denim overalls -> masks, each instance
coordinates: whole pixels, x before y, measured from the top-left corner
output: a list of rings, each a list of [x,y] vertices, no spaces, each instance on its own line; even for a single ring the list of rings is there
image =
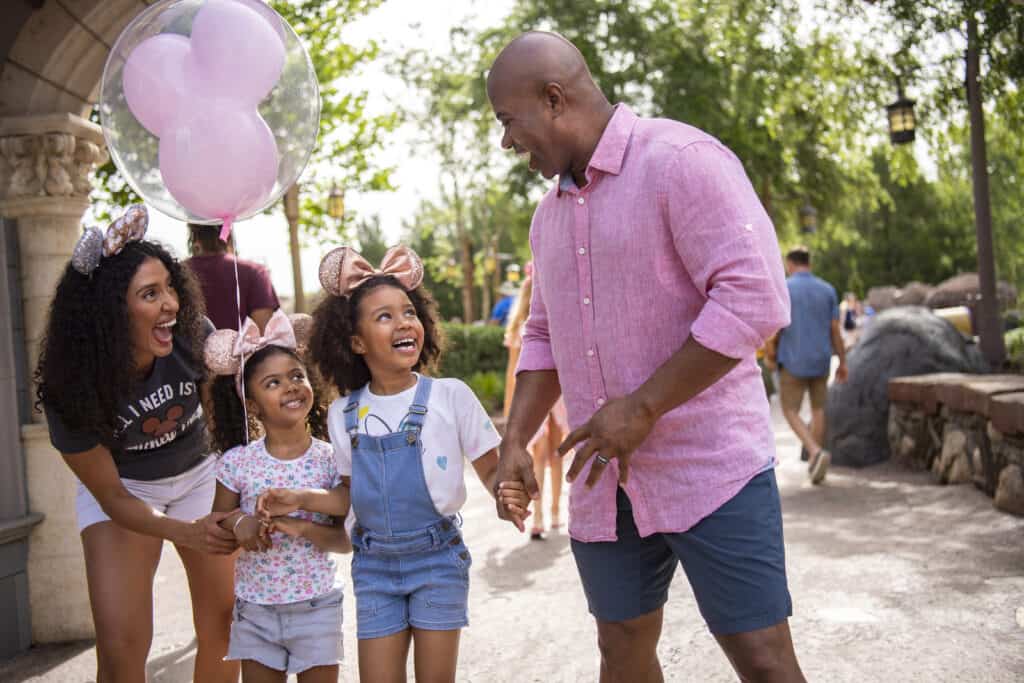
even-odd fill
[[[344,410],[345,424],[352,446],[351,503],[357,519],[352,534],[353,549],[352,574],[357,606],[357,638],[366,639],[387,636],[411,627],[429,630],[448,630],[466,627],[470,558],[454,518],[442,516],[436,509],[427,487],[423,469],[420,433],[426,418],[432,379],[420,375],[414,399],[397,432],[377,437],[358,433],[359,406],[365,387],[352,394]]]

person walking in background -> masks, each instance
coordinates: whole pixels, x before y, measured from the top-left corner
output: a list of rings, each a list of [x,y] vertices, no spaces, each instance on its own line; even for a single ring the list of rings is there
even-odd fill
[[[819,484],[825,479],[832,455],[823,447],[826,431],[825,402],[833,352],[840,358],[835,381],[845,382],[848,374],[839,316],[838,296],[834,287],[811,273],[810,251],[802,245],[787,252],[785,263],[788,276],[786,281],[791,303],[791,324],[779,332],[775,362],[779,369],[781,402],[784,416],[809,456],[809,473],[812,483]],[[799,415],[805,393],[810,393],[811,419],[808,424]]]
[[[551,489],[551,508],[550,526],[552,530],[560,529],[562,525],[560,510],[563,470],[562,456],[557,452],[558,447],[569,431],[567,415],[564,402],[560,396],[540,429],[526,447],[533,458],[535,475],[539,489],[537,498],[532,501],[533,523],[531,530],[531,540],[543,540],[545,528],[544,521],[543,490],[545,470],[550,469]],[[532,262],[526,265],[526,276],[511,313],[506,331],[504,343],[509,350],[509,359],[506,380],[504,415],[507,419],[515,384],[515,371],[521,351],[523,327],[528,317],[532,290]]]
[[[189,223],[189,250],[192,256],[184,262],[193,272],[200,284],[206,303],[207,315],[217,329],[237,329],[246,317],[252,318],[262,332],[273,313],[280,305],[266,268],[257,263],[236,257],[230,247],[219,238],[220,226]],[[235,290],[235,262],[237,262],[238,282],[238,299]]]

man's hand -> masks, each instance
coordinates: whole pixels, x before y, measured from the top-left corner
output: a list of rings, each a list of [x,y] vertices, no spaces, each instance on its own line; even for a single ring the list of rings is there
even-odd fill
[[[264,491],[258,496],[255,510],[258,516],[265,522],[269,522],[271,518],[287,515],[301,508],[302,502],[299,491],[283,488],[271,488]]]
[[[499,448],[500,456],[495,481],[498,483],[494,492],[498,517],[504,520],[511,521],[521,533],[525,530],[524,517],[508,507],[502,500],[501,491],[503,485],[507,487],[522,486],[530,499],[539,499],[539,489],[533,471],[533,460],[528,451],[522,446],[516,446],[506,439]]]
[[[632,396],[610,400],[596,412],[587,423],[572,432],[558,448],[559,452],[563,456],[578,443],[587,441],[583,448],[577,448],[575,457],[567,474],[567,480],[573,482],[591,457],[596,457],[586,481],[586,485],[591,488],[596,482],[612,459],[618,459],[619,474],[618,481],[623,485],[628,479],[630,460],[633,452],[649,434],[656,421],[655,415]]]

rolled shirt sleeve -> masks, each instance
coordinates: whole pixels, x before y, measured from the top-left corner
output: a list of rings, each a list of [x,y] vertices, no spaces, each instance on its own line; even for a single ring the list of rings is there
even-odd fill
[[[703,346],[728,357],[738,359],[754,355],[773,334],[790,323],[790,304],[775,230],[739,160],[726,148],[714,142],[703,141],[689,144],[674,155],[665,175],[662,191],[675,247],[696,288],[705,294],[706,300],[691,328],[691,336]]]

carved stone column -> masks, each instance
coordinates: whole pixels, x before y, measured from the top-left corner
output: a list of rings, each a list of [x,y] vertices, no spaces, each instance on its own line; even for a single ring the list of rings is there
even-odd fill
[[[101,130],[97,125],[70,113],[35,116],[0,118],[0,214],[7,226],[16,225],[20,298],[24,320],[23,340],[26,360],[19,370],[18,385],[33,392],[32,377],[53,291],[81,231],[80,222],[88,204],[91,172],[108,158]],[[27,575],[32,642],[56,642],[94,637],[81,548],[74,509],[76,479],[50,444],[42,416],[32,412],[28,422],[21,425],[21,453],[0,451],[0,458],[24,457],[28,496],[29,521],[40,522],[28,533]],[[16,411],[16,406],[0,406],[0,410]],[[0,322],[9,329],[10,319]]]

